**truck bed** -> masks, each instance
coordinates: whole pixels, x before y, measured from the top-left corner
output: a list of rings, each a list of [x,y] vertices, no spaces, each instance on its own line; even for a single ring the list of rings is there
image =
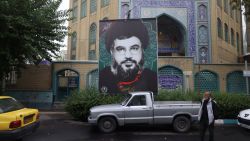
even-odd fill
[[[155,106],[153,107],[159,107],[174,106],[200,106],[200,102],[196,101],[154,101],[153,105]]]

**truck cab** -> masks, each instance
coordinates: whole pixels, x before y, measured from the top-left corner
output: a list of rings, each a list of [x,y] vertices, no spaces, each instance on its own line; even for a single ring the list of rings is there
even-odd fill
[[[129,97],[127,102],[124,103],[124,116],[125,114],[124,120],[125,124],[141,124],[143,123],[148,124],[152,124],[153,122],[153,94],[150,92],[139,92],[129,95],[132,97]]]

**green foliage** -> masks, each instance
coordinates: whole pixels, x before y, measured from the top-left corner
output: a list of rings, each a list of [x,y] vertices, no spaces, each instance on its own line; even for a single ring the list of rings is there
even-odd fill
[[[123,100],[123,95],[114,95],[100,94],[98,90],[95,88],[86,88],[88,89],[77,91],[76,91],[70,96],[66,99],[65,104],[65,110],[72,115],[75,119],[82,120],[86,120],[88,115],[89,115],[89,109],[94,106],[106,104],[119,103]]]
[[[201,95],[198,95],[192,92],[188,92],[184,94],[183,91],[179,90],[175,91],[159,90],[158,95],[155,96],[155,100],[158,101],[199,101],[201,99]]]
[[[236,118],[239,112],[240,111],[244,109],[249,109],[250,107],[250,96],[239,94],[231,94],[223,93],[215,92],[217,93],[213,93],[213,98],[216,102],[219,108],[219,117],[224,119],[225,118],[231,119],[232,118]],[[181,91],[172,91],[160,90],[158,95],[155,96],[155,100],[158,101],[177,101],[182,100],[187,101],[185,100],[194,101],[201,101],[202,97],[202,95],[198,95],[197,93],[191,92],[185,93],[185,94]]]
[[[219,114],[220,118],[228,118],[226,119],[236,118],[239,112],[240,111],[244,109],[249,109],[250,107],[250,96],[237,94],[215,94],[214,97],[216,102],[217,102],[219,109]]]
[[[245,7],[246,12],[245,10],[244,14],[248,16],[250,15],[250,9],[249,11],[250,4],[250,0],[230,0],[230,4],[231,4],[233,9],[240,10],[242,9],[242,6]]]
[[[65,102],[65,108],[67,112],[71,114],[74,118],[81,120],[86,120],[89,113],[89,109],[94,106],[106,104],[119,103],[123,100],[124,96],[125,95],[110,95],[100,94],[98,90],[94,88],[87,88],[89,89],[82,90],[78,92],[77,91],[67,98]],[[250,97],[245,95],[235,94],[230,94],[222,93],[216,92],[218,93],[213,93],[213,97],[217,103],[219,108],[219,118],[227,119],[236,118],[238,114],[241,110],[250,108]],[[203,95],[198,95],[197,93],[191,92],[183,93],[183,91],[172,91],[160,90],[158,94],[159,95],[155,95],[155,101],[201,101]]]
[[[60,42],[62,42],[64,38],[67,34],[67,27],[63,25],[69,17],[69,10],[61,11],[57,11],[58,8],[62,0],[0,0],[0,42],[1,46],[0,51],[0,78],[4,77],[8,73],[13,70],[18,71],[22,68],[24,68],[26,63],[37,64],[41,62],[42,59],[51,60],[55,55],[56,57],[61,46]]]

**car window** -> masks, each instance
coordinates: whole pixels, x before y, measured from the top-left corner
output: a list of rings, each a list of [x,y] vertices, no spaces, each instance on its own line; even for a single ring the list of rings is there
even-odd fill
[[[128,102],[132,95],[128,94],[122,103],[123,106]]]
[[[24,106],[20,103],[14,99],[12,98],[3,98],[5,99],[0,99],[0,114],[3,113],[9,112],[17,110],[24,108]]]
[[[128,105],[129,106],[142,106],[146,105],[146,99],[144,95],[140,95],[142,96],[134,96],[133,98]]]

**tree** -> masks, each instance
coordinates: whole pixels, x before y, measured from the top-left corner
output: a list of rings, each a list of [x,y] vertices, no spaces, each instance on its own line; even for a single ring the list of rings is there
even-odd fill
[[[7,74],[14,70],[20,73],[20,69],[25,67],[26,64],[37,64],[44,59],[49,60],[56,56],[61,47],[61,43],[67,34],[67,27],[63,25],[69,18],[70,10],[57,11],[58,8],[62,0],[1,0],[0,3],[0,69],[0,80],[3,80],[6,74]]]
[[[241,6],[244,6],[246,10],[245,10],[244,14],[247,16],[249,16],[250,14],[250,9],[249,11],[250,5],[250,0],[230,0],[230,2],[233,6],[233,7],[237,9],[241,9]]]

